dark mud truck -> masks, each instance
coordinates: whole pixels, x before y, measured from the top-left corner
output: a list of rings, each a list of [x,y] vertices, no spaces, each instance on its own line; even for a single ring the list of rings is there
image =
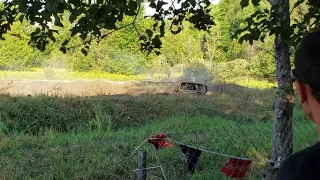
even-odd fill
[[[201,94],[203,95],[207,93],[208,92],[208,88],[206,84],[198,82],[188,81],[182,81],[178,83],[177,83],[174,90],[175,93],[192,94]]]

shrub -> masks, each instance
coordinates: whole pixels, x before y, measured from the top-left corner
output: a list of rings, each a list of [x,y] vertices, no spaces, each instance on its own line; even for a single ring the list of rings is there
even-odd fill
[[[245,76],[249,75],[250,71],[250,65],[246,60],[242,59],[236,59],[236,60],[215,64],[213,68],[213,72],[215,79],[221,79],[223,80],[241,76]]]
[[[190,64],[185,68],[183,70],[183,79],[187,79],[194,80],[200,82],[204,82],[211,81],[212,77],[210,74],[209,70],[206,68],[205,64],[204,64],[200,62],[195,62]]]

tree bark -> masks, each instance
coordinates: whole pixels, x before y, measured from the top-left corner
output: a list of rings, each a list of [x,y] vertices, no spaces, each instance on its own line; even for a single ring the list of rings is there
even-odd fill
[[[265,176],[264,176],[266,180],[276,179],[277,172],[280,165],[284,160],[292,154],[293,150],[293,140],[292,119],[292,115],[293,109],[292,105],[293,95],[293,91],[290,74],[291,69],[290,62],[289,44],[285,42],[280,32],[275,35],[274,49],[277,79],[278,83],[278,94],[275,101],[275,111],[273,131],[272,152],[272,160],[276,163],[271,163],[266,172]],[[288,27],[290,21],[289,4],[289,0],[269,0],[272,6],[276,7],[276,14],[279,19],[278,25],[284,27]]]

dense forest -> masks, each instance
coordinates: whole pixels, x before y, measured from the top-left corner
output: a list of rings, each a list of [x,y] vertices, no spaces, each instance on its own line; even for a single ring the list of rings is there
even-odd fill
[[[265,42],[254,42],[252,46],[248,43],[240,44],[237,39],[232,38],[234,33],[239,29],[245,25],[245,21],[248,16],[253,13],[259,8],[264,8],[269,6],[268,2],[261,2],[260,6],[256,7],[252,5],[242,9],[240,4],[240,0],[224,0],[216,5],[212,5],[212,12],[216,25],[211,29],[210,33],[196,30],[193,26],[184,21],[183,31],[176,35],[169,33],[162,39],[162,43],[161,55],[151,54],[147,56],[145,52],[140,52],[140,46],[139,35],[135,29],[131,27],[123,28],[110,34],[98,43],[91,44],[87,57],[81,53],[81,48],[77,47],[81,40],[79,37],[73,38],[69,44],[74,47],[68,53],[64,54],[59,50],[60,45],[71,32],[65,30],[66,28],[54,27],[59,30],[59,35],[54,43],[50,43],[45,52],[41,52],[27,43],[30,38],[32,30],[36,27],[26,22],[16,22],[10,32],[5,36],[6,40],[0,42],[0,70],[29,70],[33,68],[42,68],[46,67],[70,69],[76,71],[103,71],[120,74],[130,75],[156,72],[167,73],[170,75],[171,71],[177,67],[191,68],[200,70],[205,69],[211,72],[216,72],[223,78],[227,78],[231,76],[242,76],[248,75],[260,78],[273,78],[275,75],[275,69],[273,51],[273,37],[266,37]],[[142,10],[137,19],[136,23],[138,30],[141,34],[146,34],[146,28],[152,28],[153,23],[151,19],[143,17],[145,13]],[[69,16],[66,12],[62,21],[69,26],[73,26],[68,21]],[[132,22],[132,17],[126,17],[122,23],[124,25]],[[296,9],[293,13],[300,13]]]

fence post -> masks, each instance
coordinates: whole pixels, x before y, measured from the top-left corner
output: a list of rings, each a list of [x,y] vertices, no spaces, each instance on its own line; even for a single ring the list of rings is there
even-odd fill
[[[146,180],[147,175],[146,164],[146,154],[148,153],[140,151],[138,157],[138,167],[137,176],[137,180]]]

